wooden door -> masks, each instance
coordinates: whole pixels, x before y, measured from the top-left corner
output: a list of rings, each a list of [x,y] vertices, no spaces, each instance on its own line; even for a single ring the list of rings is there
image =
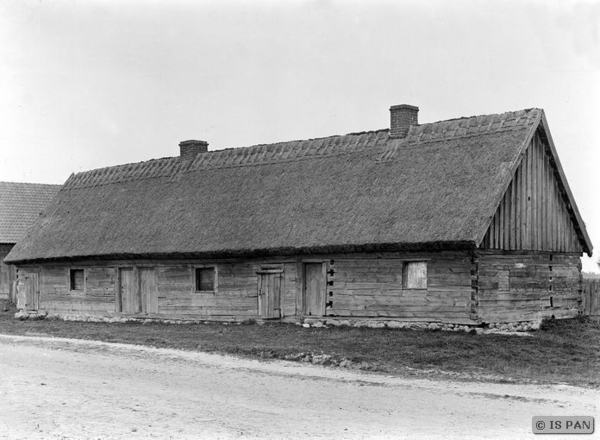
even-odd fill
[[[139,289],[141,297],[141,309],[142,313],[158,313],[158,294],[155,268],[140,267],[139,270],[139,277],[140,287]]]
[[[39,277],[38,273],[30,272],[25,274],[25,309],[31,311],[37,311],[39,308],[39,298],[40,294],[39,289]]]
[[[281,307],[280,303],[281,297],[281,290],[283,270],[265,270],[263,271],[257,272],[258,278],[258,304],[259,314],[263,319],[281,318]]]
[[[16,304],[17,300],[17,290],[16,285],[17,277],[16,266],[12,265],[8,265],[9,269],[9,302],[13,304]]]
[[[325,312],[326,293],[325,272],[325,267],[323,263],[304,263],[304,293],[303,297],[304,311],[304,315],[319,316],[324,316]]]
[[[141,302],[139,296],[139,289],[136,289],[136,286],[133,268],[119,268],[119,287],[120,311],[124,313],[137,313],[141,312]]]

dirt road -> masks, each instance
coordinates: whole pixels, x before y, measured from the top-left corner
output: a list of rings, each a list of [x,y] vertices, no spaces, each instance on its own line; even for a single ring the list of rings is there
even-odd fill
[[[563,386],[508,385],[411,380],[284,362],[260,362],[215,355],[105,343],[36,337],[0,336],[0,439],[106,439],[319,438],[361,439],[376,438],[540,438],[531,433],[531,417],[537,415],[589,415],[598,418],[599,391]],[[598,438],[596,434],[585,439]]]

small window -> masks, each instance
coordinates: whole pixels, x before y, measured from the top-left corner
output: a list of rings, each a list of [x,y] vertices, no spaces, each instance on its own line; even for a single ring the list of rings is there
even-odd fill
[[[427,262],[403,262],[402,287],[405,289],[427,289]]]
[[[75,291],[84,291],[84,269],[70,269],[70,290]]]
[[[215,267],[210,267],[208,268],[195,268],[195,291],[206,291],[215,292]]]

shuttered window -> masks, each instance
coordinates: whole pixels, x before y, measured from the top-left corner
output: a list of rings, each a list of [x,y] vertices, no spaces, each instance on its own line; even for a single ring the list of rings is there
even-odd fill
[[[414,262],[403,262],[402,279],[402,287],[405,289],[427,289],[427,262],[421,261]]]
[[[70,269],[70,290],[83,291],[84,289],[84,269]]]
[[[214,267],[207,268],[195,268],[195,290],[200,292],[201,291],[207,291],[214,292],[216,285],[216,272]]]

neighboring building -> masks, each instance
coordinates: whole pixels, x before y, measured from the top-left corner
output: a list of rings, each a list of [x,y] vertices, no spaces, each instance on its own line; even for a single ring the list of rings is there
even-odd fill
[[[54,185],[10,182],[0,182],[0,299],[9,299],[12,303],[16,299],[14,286],[16,278],[16,270],[14,266],[5,264],[3,261],[14,245],[25,233],[28,227],[32,225],[41,212],[58,192],[60,185]]]
[[[577,315],[581,300],[581,254],[592,254],[592,246],[559,161],[543,110],[533,109],[417,125],[418,107],[403,105],[391,107],[391,129],[209,152],[205,141],[180,142],[180,156],[94,170],[73,175],[29,233],[12,251],[7,260],[19,267],[19,307],[60,315],[215,320],[328,318],[472,324],[535,321],[545,316],[566,317]]]

